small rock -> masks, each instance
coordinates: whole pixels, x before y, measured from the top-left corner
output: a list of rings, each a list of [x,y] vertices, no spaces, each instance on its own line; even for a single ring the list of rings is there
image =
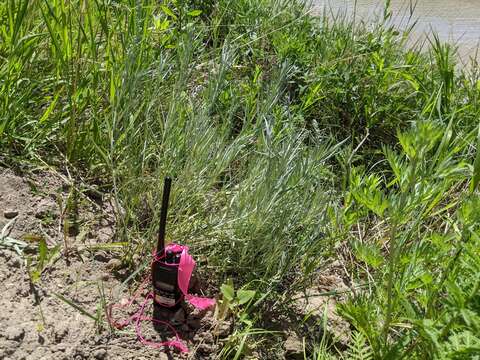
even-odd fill
[[[93,355],[95,359],[104,359],[106,357],[107,353],[107,351],[106,350],[101,348],[102,349],[96,349],[98,350],[94,351]]]
[[[112,270],[119,269],[122,265],[122,264],[121,260],[114,258],[110,260],[109,260],[106,266],[107,266],[107,268]]]
[[[17,341],[21,341],[23,338],[25,334],[25,332],[23,328],[20,328],[15,326],[11,326],[6,329],[5,330],[5,336],[8,340]]]
[[[4,217],[8,219],[12,219],[16,217],[17,215],[18,217],[18,211],[12,210],[5,210],[4,213]]]
[[[304,348],[303,343],[299,337],[294,334],[290,334],[286,340],[284,344],[285,354],[285,358],[288,359],[304,359]]]

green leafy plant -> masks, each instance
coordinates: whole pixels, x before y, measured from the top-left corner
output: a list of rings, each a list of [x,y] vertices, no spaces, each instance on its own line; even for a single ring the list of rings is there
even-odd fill
[[[346,355],[346,359],[351,360],[372,360],[373,358],[372,350],[367,343],[365,338],[361,332],[355,332],[352,337],[352,341],[349,345],[349,348]]]
[[[224,320],[231,315],[241,323],[248,326],[252,326],[254,324],[248,315],[248,308],[254,299],[256,294],[256,290],[249,290],[241,288],[235,291],[233,283],[231,279],[220,287],[222,295],[222,299],[220,300],[216,310],[216,317],[221,320]]]

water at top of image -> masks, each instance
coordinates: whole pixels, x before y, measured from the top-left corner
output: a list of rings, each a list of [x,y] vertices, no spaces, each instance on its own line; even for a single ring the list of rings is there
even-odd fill
[[[391,0],[392,23],[401,29],[405,29],[416,21],[413,34],[418,37],[429,34],[433,31],[438,34],[441,41],[447,41],[458,46],[459,57],[465,61],[476,54],[476,50],[480,43],[480,0],[420,0],[416,1],[404,0]],[[313,0],[314,10],[318,12],[325,9],[333,14],[345,13],[349,16],[355,15],[357,19],[370,20],[382,17],[385,6],[385,0]]]

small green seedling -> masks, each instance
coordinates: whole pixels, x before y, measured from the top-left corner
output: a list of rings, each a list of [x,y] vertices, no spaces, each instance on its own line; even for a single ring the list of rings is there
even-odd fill
[[[49,265],[55,261],[59,252],[60,248],[58,245],[52,248],[48,248],[46,241],[43,237],[39,237],[38,241],[37,256],[33,257],[27,257],[27,266],[29,270],[30,277],[33,283],[36,283],[40,278],[42,273]]]
[[[226,283],[221,286],[222,299],[220,300],[216,310],[216,318],[220,320],[224,320],[231,314],[242,323],[251,326],[253,322],[249,319],[247,311],[250,304],[257,292],[253,290],[247,290],[242,288],[235,291],[233,282],[230,278]]]

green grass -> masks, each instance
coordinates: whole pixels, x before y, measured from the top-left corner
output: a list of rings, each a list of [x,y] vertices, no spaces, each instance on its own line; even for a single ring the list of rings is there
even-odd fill
[[[240,321],[223,354],[239,357],[264,337],[275,342],[275,334],[256,329],[256,321],[263,317],[263,302],[275,303],[308,286],[329,262],[340,259],[359,290],[351,292],[338,311],[352,325],[352,340],[348,350],[335,349],[325,338],[306,337],[305,356],[317,359],[332,357],[385,359],[418,358],[472,359],[480,354],[480,295],[479,290],[480,200],[477,186],[480,180],[479,80],[478,67],[456,71],[454,50],[433,37],[427,54],[404,48],[408,37],[381,23],[371,27],[340,17],[312,16],[307,7],[296,1],[276,0],[77,1],[9,0],[0,3],[0,144],[4,164],[44,162],[70,173],[79,188],[95,186],[113,195],[118,206],[118,242],[126,242],[123,259],[133,267],[132,257],[149,253],[155,237],[163,176],[175,177],[169,224],[170,238],[190,244],[202,267],[220,284],[232,277],[237,285],[256,290],[258,301],[247,309],[248,321]]]

